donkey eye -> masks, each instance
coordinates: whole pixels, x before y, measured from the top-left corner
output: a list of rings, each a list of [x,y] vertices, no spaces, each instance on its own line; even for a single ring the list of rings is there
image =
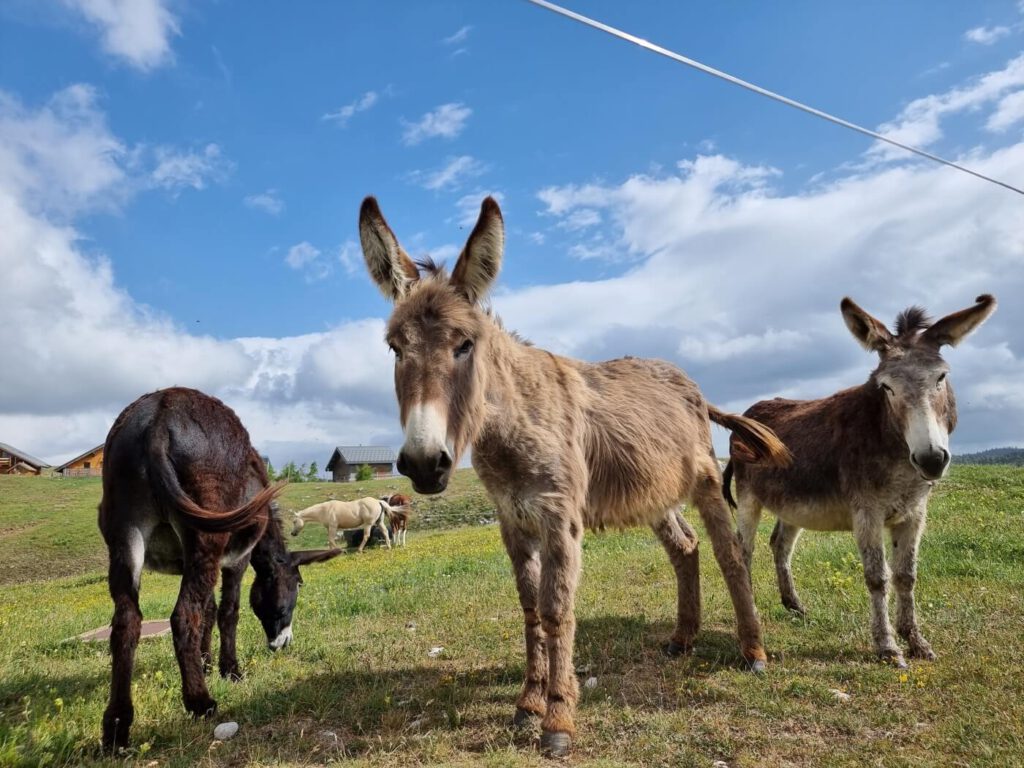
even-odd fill
[[[389,348],[395,356],[396,360],[400,360],[402,357],[401,351],[394,345],[389,343]]]
[[[882,383],[880,386],[884,391],[891,395],[894,393],[892,387],[887,384]]]
[[[454,358],[459,359],[465,357],[472,350],[473,346],[472,340],[466,340],[454,351]]]
[[[942,384],[945,380],[947,376],[947,372],[944,372],[939,375],[937,380],[937,384]]]

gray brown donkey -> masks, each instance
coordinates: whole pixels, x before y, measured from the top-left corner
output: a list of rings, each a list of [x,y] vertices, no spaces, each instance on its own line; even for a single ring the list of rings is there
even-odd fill
[[[387,340],[395,355],[395,381],[405,439],[397,464],[419,493],[441,493],[465,449],[472,445],[472,463],[497,507],[502,538],[512,562],[525,621],[526,679],[517,701],[516,724],[542,716],[542,750],[556,756],[569,751],[579,690],[572,662],[575,627],[574,598],[579,578],[583,529],[650,525],[667,551],[678,581],[678,617],[668,650],[673,653],[689,652],[700,623],[697,538],[679,512],[682,502],[691,501],[700,512],[733,601],[742,655],[757,670],[767,661],[749,581],[722,492],[721,477],[712,446],[710,421],[734,430],[748,460],[782,465],[789,453],[770,430],[750,419],[724,413],[707,403],[695,384],[677,368],[663,361],[628,358],[593,364],[558,356],[520,341],[479,305],[499,273],[504,241],[503,217],[494,199],[484,199],[480,216],[451,275],[429,263],[417,267],[400,246],[372,197],[362,204],[359,223],[362,248],[371,276],[396,306],[387,326]]]
[[[878,352],[881,361],[865,383],[819,400],[801,401],[777,399],[756,403],[744,414],[771,426],[792,452],[795,461],[787,468],[749,466],[742,457],[746,447],[739,443],[725,472],[727,500],[731,475],[736,476],[739,534],[749,570],[762,508],[767,507],[778,519],[771,539],[782,602],[787,608],[804,613],[793,583],[790,563],[794,546],[802,530],[852,530],[859,548],[872,608],[871,630],[878,654],[902,667],[906,665],[888,618],[888,584],[890,575],[884,552],[883,529],[888,529],[892,540],[898,628],[913,658],[932,659],[936,656],[918,628],[914,597],[919,542],[925,524],[927,501],[935,481],[942,477],[950,461],[949,436],[956,424],[956,405],[941,347],[958,343],[987,319],[997,306],[993,296],[983,295],[970,307],[930,324],[923,310],[915,306],[898,315],[894,333],[846,297],[840,307],[849,330],[866,349]]]

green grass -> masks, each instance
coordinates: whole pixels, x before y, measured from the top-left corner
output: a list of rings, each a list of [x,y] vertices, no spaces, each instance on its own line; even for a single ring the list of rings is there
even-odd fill
[[[93,519],[100,489],[96,481],[0,477],[0,561],[5,588],[0,595],[0,765],[313,765],[336,761],[354,765],[540,765],[533,738],[507,729],[524,665],[521,619],[508,564],[495,525],[428,531],[416,524],[488,519],[492,508],[470,472],[461,472],[443,499],[420,499],[406,550],[346,555],[308,570],[296,616],[296,644],[279,654],[267,654],[257,621],[244,607],[239,629],[239,653],[248,677],[235,685],[210,677],[222,720],[238,720],[241,731],[233,741],[212,745],[212,723],[190,721],[180,703],[180,681],[169,636],[141,643],[135,675],[136,718],[133,750],[116,761],[99,759],[99,724],[108,689],[109,663],[106,647],[64,640],[109,620],[111,608],[103,574],[105,556]],[[576,667],[599,684],[582,692],[573,765],[710,766],[715,759],[736,766],[1019,765],[1024,761],[1024,648],[1024,469],[957,466],[932,499],[917,590],[921,625],[940,657],[935,663],[914,663],[908,674],[877,664],[871,655],[867,597],[850,535],[807,533],[796,549],[794,576],[810,614],[803,620],[787,614],[778,603],[767,539],[771,519],[764,522],[753,574],[771,662],[769,674],[759,678],[741,671],[728,599],[707,545],[702,547],[704,625],[694,657],[670,661],[659,653],[674,619],[675,583],[667,558],[648,530],[587,536],[579,601]],[[284,508],[298,508],[335,492],[350,496],[405,489],[405,480],[291,486],[284,495]],[[177,579],[146,573],[142,593],[142,610],[149,619],[168,615],[176,597]],[[295,546],[323,546],[323,530],[309,526]],[[835,700],[833,688],[851,694],[848,703]],[[436,644],[446,649],[438,659],[427,655]]]

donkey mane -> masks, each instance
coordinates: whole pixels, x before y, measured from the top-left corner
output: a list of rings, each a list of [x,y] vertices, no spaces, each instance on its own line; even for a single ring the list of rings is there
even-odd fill
[[[908,340],[912,338],[919,332],[927,329],[931,323],[931,319],[924,308],[918,305],[913,305],[904,310],[897,316],[895,324],[895,334],[899,340]]]

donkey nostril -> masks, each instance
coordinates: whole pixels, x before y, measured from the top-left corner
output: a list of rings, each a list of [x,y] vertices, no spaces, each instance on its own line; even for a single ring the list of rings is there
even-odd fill
[[[941,449],[942,459],[942,463],[945,467],[949,462],[951,457],[950,453],[947,449],[943,448]]]
[[[438,471],[443,472],[450,470],[453,463],[452,458],[446,449],[439,454],[437,461],[437,467]]]
[[[408,475],[408,461],[404,451],[400,451],[396,464],[397,471],[403,475]]]

